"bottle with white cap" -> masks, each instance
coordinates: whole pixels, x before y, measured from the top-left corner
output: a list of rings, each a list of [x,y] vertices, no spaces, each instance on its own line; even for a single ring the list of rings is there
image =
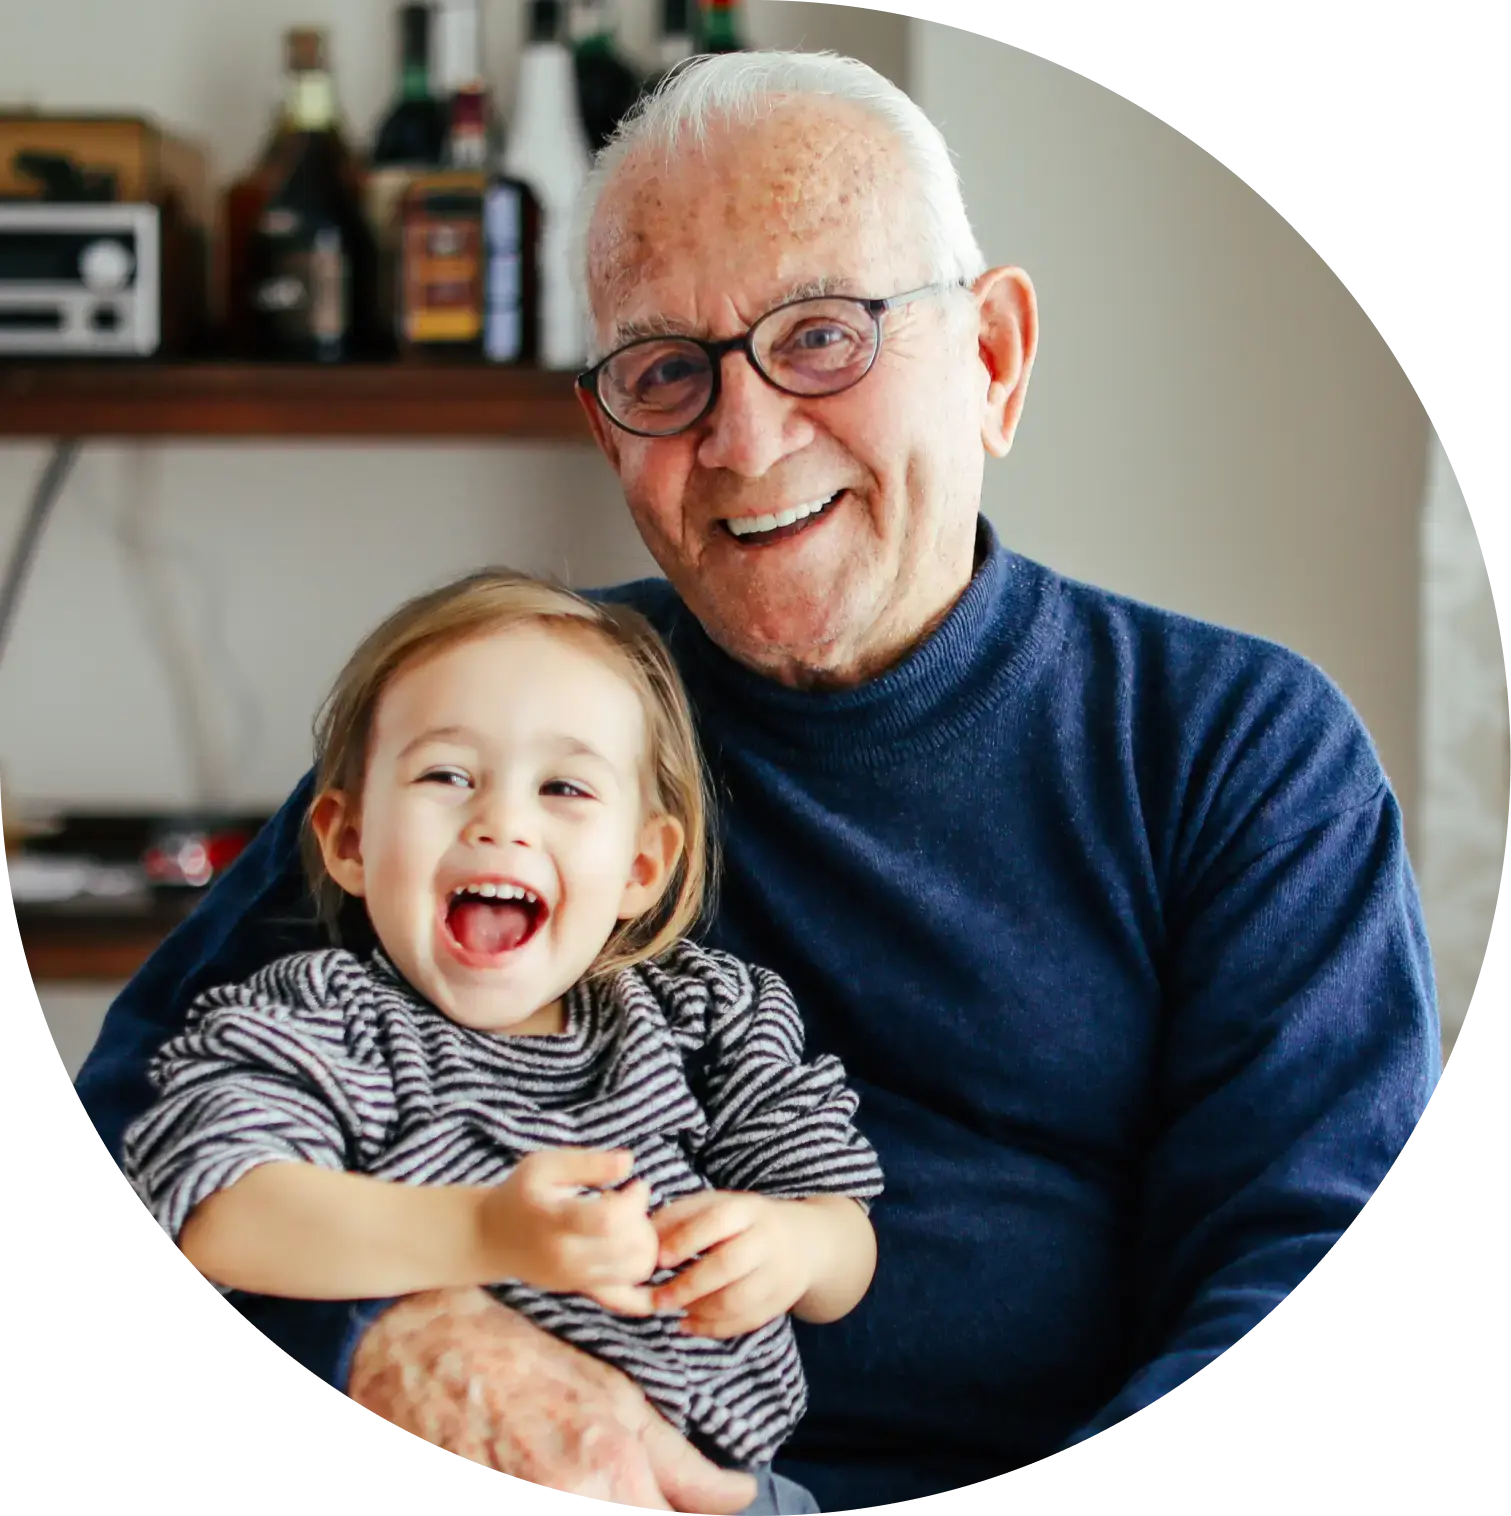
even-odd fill
[[[585,320],[571,262],[570,235],[574,206],[589,169],[590,155],[578,108],[573,54],[563,42],[560,0],[531,0],[528,39],[521,55],[516,102],[502,164],[503,174],[522,181],[532,189],[541,216],[538,249],[538,362],[548,369],[574,369],[585,363],[587,349]]]

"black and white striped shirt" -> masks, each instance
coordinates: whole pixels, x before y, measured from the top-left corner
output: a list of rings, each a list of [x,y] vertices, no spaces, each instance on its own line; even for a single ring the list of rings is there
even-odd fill
[[[662,959],[623,971],[607,984],[570,990],[561,1035],[518,1037],[477,1032],[454,1023],[415,994],[380,953],[367,961],[338,949],[286,956],[243,983],[211,990],[193,1004],[185,1031],[165,1044],[149,1068],[160,1099],[126,1134],[124,1168],[141,1196],[175,1240],[194,1206],[265,1161],[297,1160],[408,1183],[496,1184],[529,1151],[565,1146],[630,1148],[657,1205],[708,1187],[794,1198],[824,1193],[872,1199],[883,1187],[876,1155],[851,1122],[858,1102],[833,1056],[804,1063],[801,1020],[784,981],[728,955],[683,941]],[[679,1430],[695,1432],[738,1465],[766,1461],[793,1430],[806,1405],[806,1390],[788,1317],[727,1341],[678,1332],[676,1316],[621,1317],[584,1298],[505,1281],[493,1293],[528,1319],[629,1373]]]

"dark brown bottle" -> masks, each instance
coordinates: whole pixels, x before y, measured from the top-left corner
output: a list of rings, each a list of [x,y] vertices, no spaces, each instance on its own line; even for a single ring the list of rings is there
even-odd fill
[[[399,12],[400,70],[397,96],[376,132],[365,182],[364,206],[378,254],[377,316],[389,339],[403,346],[399,311],[400,305],[402,196],[418,177],[438,169],[445,161],[449,128],[447,105],[432,89],[431,73],[432,9],[429,4],[406,4]]]
[[[229,186],[223,198],[221,248],[221,295],[226,349],[239,357],[253,353],[256,345],[255,282],[251,256],[258,223],[271,192],[281,175],[280,160],[290,136],[289,110],[294,61],[302,53],[296,30],[284,33],[285,75],[282,98],[272,126],[253,165]]]
[[[286,138],[276,152],[272,187],[257,222],[249,259],[255,350],[259,356],[294,361],[338,361],[372,354],[376,348],[375,246],[363,211],[360,176],[336,124],[335,98],[326,61],[324,32],[306,30],[292,33]]]

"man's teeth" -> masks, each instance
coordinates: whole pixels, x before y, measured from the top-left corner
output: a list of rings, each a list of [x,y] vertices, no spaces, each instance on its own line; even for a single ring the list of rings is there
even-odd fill
[[[738,537],[773,531],[794,524],[798,521],[822,511],[837,498],[837,493],[828,497],[774,514],[728,519],[726,524],[731,533]]]
[[[464,896],[476,896],[489,899],[519,900],[532,904],[539,904],[539,898],[533,892],[516,884],[485,882],[464,886],[454,892],[454,898]]]

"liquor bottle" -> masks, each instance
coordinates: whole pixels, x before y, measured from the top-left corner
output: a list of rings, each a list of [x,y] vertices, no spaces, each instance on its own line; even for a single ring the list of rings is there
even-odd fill
[[[448,121],[444,160],[449,169],[486,172],[490,157],[491,114],[486,85],[482,74],[480,30],[477,0],[443,0],[439,15],[439,50],[441,85],[447,100]]]
[[[291,102],[296,62],[304,45],[296,28],[283,34],[284,77],[280,98],[269,133],[251,168],[227,187],[222,204],[221,267],[221,297],[227,351],[237,355],[251,355],[256,345],[256,316],[254,278],[251,257],[257,225],[272,189],[281,175],[280,157],[291,137]]]
[[[396,269],[396,320],[400,345],[404,353],[470,357],[479,352],[483,318],[483,198],[487,174],[487,93],[481,77],[479,22],[476,0],[443,0],[437,15],[437,61],[446,121],[441,167],[410,181],[401,204],[400,248]]]
[[[300,360],[336,361],[360,354],[372,346],[375,252],[362,207],[359,175],[336,125],[335,96],[327,64],[324,32],[303,29],[291,34],[287,137],[276,154],[276,178],[257,223],[250,256],[256,349],[263,356]]]
[[[704,53],[725,53],[743,50],[746,46],[740,16],[740,0],[703,0],[700,50]]]
[[[538,274],[539,284],[539,362],[546,368],[576,368],[586,359],[586,331],[572,267],[570,242],[572,210],[589,168],[588,146],[577,105],[573,57],[561,40],[561,11],[558,0],[531,0],[528,41],[521,54],[516,104],[502,166],[504,175],[529,185],[539,208]]]
[[[609,0],[569,0],[569,17],[579,109],[591,152],[596,154],[607,143],[618,124],[639,98],[642,82],[640,75],[626,60],[617,44]]]
[[[400,254],[398,262],[397,316],[399,345],[404,353],[474,358],[480,350],[484,315],[484,214],[485,176],[475,171],[445,169],[416,177],[405,190],[400,207]]]
[[[657,68],[644,85],[644,94],[653,93],[672,70],[695,51],[690,15],[692,0],[662,0],[660,34],[657,45]]]
[[[518,179],[500,173],[491,179],[484,195],[484,241],[487,265],[484,283],[483,352],[490,363],[532,365],[538,358],[539,326],[538,258],[540,242],[540,208],[531,187]]]
[[[446,150],[449,127],[447,105],[433,92],[431,82],[431,5],[407,4],[398,11],[400,58],[398,94],[379,127],[372,150],[364,200],[378,255],[378,321],[383,328],[396,328],[398,320],[398,266],[400,234],[400,205],[404,192],[418,176],[442,164]]]
[[[405,4],[398,12],[400,45],[398,94],[378,128],[370,160],[373,170],[391,166],[432,166],[442,162],[448,127],[446,105],[432,91],[430,60],[432,8],[429,4]]]

